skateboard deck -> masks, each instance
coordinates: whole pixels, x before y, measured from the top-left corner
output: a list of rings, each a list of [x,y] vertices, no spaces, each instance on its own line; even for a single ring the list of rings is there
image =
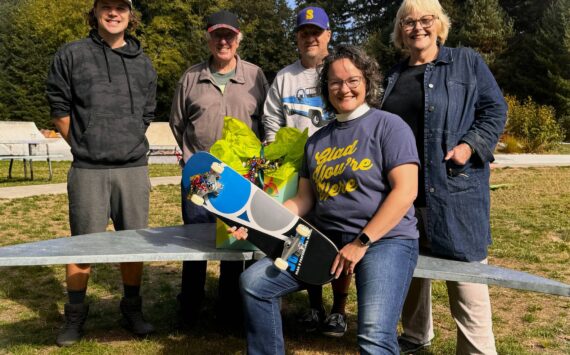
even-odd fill
[[[338,252],[337,247],[329,239],[303,219],[292,213],[281,204],[234,170],[207,152],[197,152],[186,163],[182,176],[183,187],[190,190],[189,196],[194,200],[194,196],[198,195],[200,204],[230,226],[242,226],[249,229],[247,240],[256,246],[267,255],[275,260],[277,266],[290,272],[301,282],[317,285],[329,282],[334,277],[330,273],[331,266]]]
[[[260,252],[244,251],[228,249],[216,249],[215,244],[215,223],[152,228],[136,230],[112,231],[69,237],[62,237],[53,239],[0,247],[0,267],[50,265],[58,265],[72,263],[102,263],[201,260],[246,260],[259,259],[265,255]],[[520,271],[489,265],[448,260],[426,255],[420,255],[413,277],[487,284],[522,290],[570,297],[570,285],[561,282]]]

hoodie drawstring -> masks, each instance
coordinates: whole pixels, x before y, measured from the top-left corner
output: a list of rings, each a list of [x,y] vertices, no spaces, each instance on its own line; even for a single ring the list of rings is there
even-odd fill
[[[131,114],[134,114],[134,107],[133,96],[131,86],[130,79],[126,64],[124,58],[122,54],[120,54],[126,76],[129,92],[131,108]]]
[[[103,49],[106,65],[108,77],[109,82],[110,82],[111,84],[112,80],[110,73],[110,68],[108,58],[106,52],[106,47],[104,44],[102,47]]]

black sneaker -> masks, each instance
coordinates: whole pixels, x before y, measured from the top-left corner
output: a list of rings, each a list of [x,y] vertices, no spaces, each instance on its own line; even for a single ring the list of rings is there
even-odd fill
[[[400,349],[401,354],[412,354],[418,351],[428,347],[431,345],[431,342],[429,341],[425,343],[418,344],[407,340],[399,336],[398,338],[398,342]]]
[[[320,326],[322,322],[326,315],[324,311],[320,311],[316,309],[312,308],[299,319],[299,322],[306,332],[313,332],[317,330]]]
[[[322,326],[322,334],[333,337],[342,337],[347,330],[347,325],[345,315],[338,313],[331,313],[325,320]]]

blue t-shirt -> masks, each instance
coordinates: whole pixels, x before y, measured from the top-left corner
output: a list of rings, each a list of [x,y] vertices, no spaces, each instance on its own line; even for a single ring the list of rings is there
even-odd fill
[[[345,122],[336,121],[318,131],[308,139],[305,149],[305,157],[299,176],[309,179],[315,196],[313,215],[316,227],[323,231],[358,234],[373,217],[391,190],[387,176],[392,168],[408,163],[419,164],[418,156],[414,137],[410,127],[398,116],[375,109],[371,109],[356,119]],[[383,237],[397,237],[407,239],[414,239],[418,238],[413,205],[401,221]]]

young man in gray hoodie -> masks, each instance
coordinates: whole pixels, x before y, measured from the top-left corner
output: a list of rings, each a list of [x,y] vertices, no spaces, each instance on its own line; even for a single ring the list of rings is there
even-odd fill
[[[132,0],[95,0],[89,15],[89,23],[92,29],[88,38],[63,45],[56,53],[47,79],[47,97],[50,104],[53,122],[65,140],[70,144],[73,160],[68,176],[69,216],[72,236],[105,231],[110,217],[116,230],[147,228],[148,221],[150,185],[147,163],[148,142],[145,137],[146,129],[154,118],[157,76],[148,57],[144,55],[139,41],[127,34],[127,30],[135,27],[138,21],[132,10]],[[64,305],[65,323],[55,342],[60,346],[67,346],[75,343],[81,339],[89,307],[84,302],[90,271],[90,264],[69,264],[66,270],[66,279],[69,302]],[[125,294],[120,303],[123,326],[137,335],[144,336],[154,331],[153,326],[145,321],[142,314],[142,302],[139,294],[143,267],[142,262],[120,264]]]

